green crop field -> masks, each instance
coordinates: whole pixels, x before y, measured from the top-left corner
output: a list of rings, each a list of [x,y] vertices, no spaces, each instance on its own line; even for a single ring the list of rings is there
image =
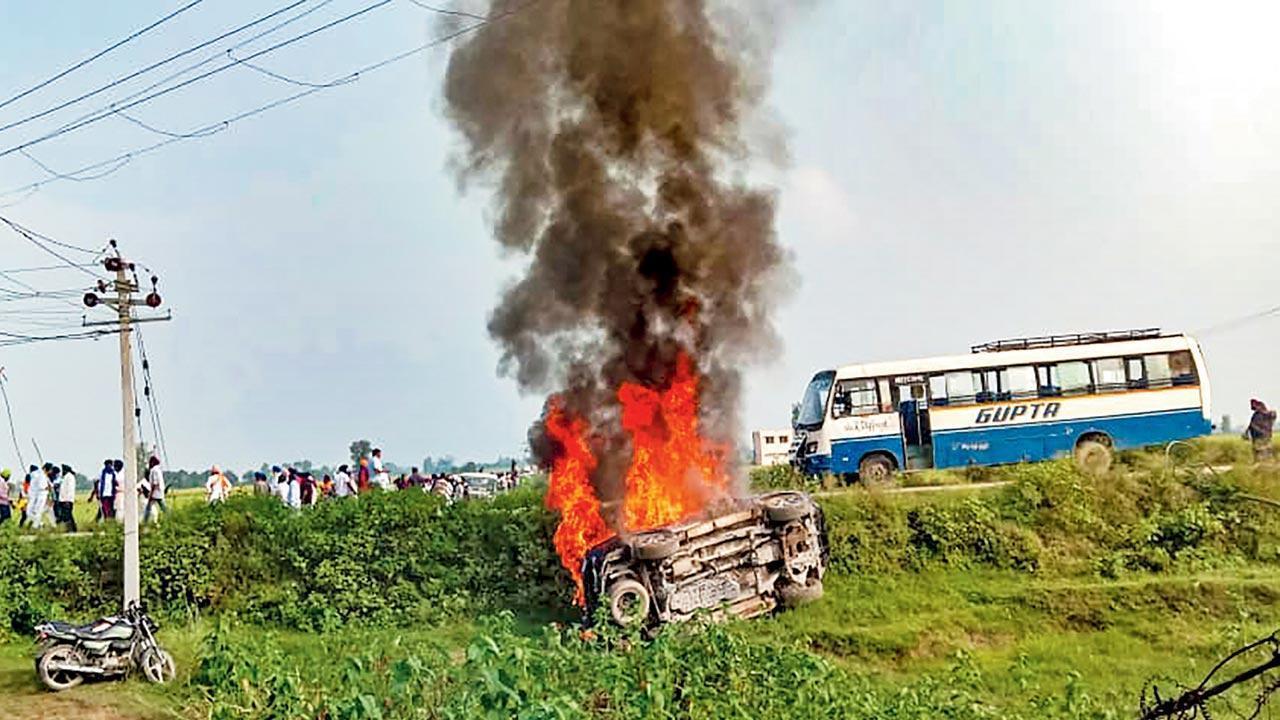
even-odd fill
[[[32,624],[48,616],[87,618],[108,607],[118,592],[119,529],[68,539],[50,535],[19,543],[11,527],[0,532],[0,716],[20,718],[629,718],[1136,718],[1140,691],[1150,680],[1193,682],[1229,650],[1280,626],[1280,509],[1263,501],[1280,498],[1280,472],[1250,465],[1242,442],[1211,438],[1178,455],[1174,468],[1158,453],[1127,453],[1106,477],[1086,477],[1064,462],[907,478],[906,484],[1005,483],[976,492],[936,491],[905,493],[834,486],[821,494],[831,541],[831,567],[822,601],[768,618],[720,625],[670,628],[651,639],[580,627],[569,603],[569,583],[549,545],[554,525],[536,484],[490,502],[446,506],[420,493],[393,493],[291,513],[270,500],[243,497],[211,510],[193,502],[143,534],[144,593],[166,627],[161,638],[180,660],[179,681],[159,689],[135,681],[89,685],[55,697],[38,689],[26,636]],[[807,485],[783,469],[756,471],[757,487]]]

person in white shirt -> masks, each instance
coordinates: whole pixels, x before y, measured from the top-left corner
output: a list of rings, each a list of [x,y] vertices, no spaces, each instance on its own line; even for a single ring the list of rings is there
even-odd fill
[[[206,494],[206,499],[209,504],[213,504],[222,502],[227,498],[230,488],[230,483],[227,477],[223,474],[218,466],[214,465],[205,486]]]
[[[77,527],[74,515],[74,505],[76,493],[76,476],[74,470],[68,465],[63,464],[59,473],[57,468],[53,468],[55,478],[60,474],[61,478],[58,489],[55,518],[60,522],[66,525],[69,532],[77,532]]]
[[[375,485],[384,491],[389,491],[392,487],[389,473],[385,469],[382,457],[382,450],[375,448],[372,452],[372,465],[373,481]]]
[[[152,456],[149,461],[149,468],[147,476],[147,483],[148,487],[147,502],[143,518],[144,523],[151,521],[153,517],[158,522],[160,513],[167,514],[168,510],[165,502],[166,492],[165,479],[159,458]]]
[[[334,496],[338,498],[343,498],[351,496],[355,494],[355,489],[353,481],[350,475],[348,466],[344,464],[338,467],[334,477]]]
[[[291,471],[286,485],[286,504],[289,508],[297,510],[301,508],[301,489],[300,478],[296,472]]]
[[[45,473],[37,469],[29,474],[30,486],[28,490],[28,498],[27,517],[32,528],[38,530],[44,526],[45,515],[48,513],[49,479]]]

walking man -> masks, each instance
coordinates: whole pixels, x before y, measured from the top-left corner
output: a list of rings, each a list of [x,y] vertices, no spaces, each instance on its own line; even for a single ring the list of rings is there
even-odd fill
[[[148,494],[146,508],[144,512],[143,523],[149,522],[154,518],[158,522],[160,513],[167,514],[167,507],[165,503],[165,479],[159,458],[153,456],[149,459],[148,482]]]
[[[333,493],[336,498],[344,498],[353,495],[355,492],[352,479],[348,471],[348,466],[344,464],[339,466],[334,477],[334,486]]]
[[[55,478],[61,475],[61,480],[58,486],[57,501],[55,505],[55,519],[65,525],[68,531],[73,533],[77,531],[77,526],[74,516],[74,506],[76,491],[76,476],[73,469],[69,465],[63,464],[59,472],[59,468],[55,467],[51,469],[52,475]]]
[[[1251,399],[1251,408],[1253,412],[1250,423],[1243,436],[1252,442],[1255,463],[1269,461],[1273,458],[1273,430],[1277,415],[1276,411],[1268,409],[1262,401],[1257,399]]]
[[[0,470],[0,525],[2,525],[10,519],[12,512],[10,501],[10,484],[11,472],[7,467]]]
[[[374,484],[384,491],[390,491],[392,486],[389,474],[385,468],[382,457],[382,450],[375,448],[372,452],[372,460],[371,460]]]
[[[50,480],[49,475],[32,465],[34,470],[30,475],[30,486],[28,492],[28,499],[27,516],[31,527],[36,530],[43,528],[46,514],[48,513],[49,487]]]
[[[107,459],[100,473],[96,489],[101,511],[101,520],[106,521],[113,521],[116,515],[115,511],[116,493],[118,486],[118,481],[114,461]]]
[[[208,504],[214,504],[223,502],[228,496],[230,488],[230,482],[217,465],[211,467],[211,472],[205,486],[206,496],[206,500]]]

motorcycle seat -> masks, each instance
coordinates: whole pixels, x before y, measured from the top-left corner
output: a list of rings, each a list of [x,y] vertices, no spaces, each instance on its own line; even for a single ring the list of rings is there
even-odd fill
[[[80,639],[93,641],[108,640],[124,640],[130,638],[133,633],[133,628],[122,621],[111,619],[107,619],[81,626],[77,626],[70,623],[54,621],[50,623],[52,630],[58,634],[74,636]]]

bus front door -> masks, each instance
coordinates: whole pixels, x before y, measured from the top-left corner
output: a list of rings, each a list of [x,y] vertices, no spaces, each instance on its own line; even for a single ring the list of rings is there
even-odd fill
[[[907,382],[899,385],[899,410],[903,432],[906,470],[924,469],[933,467],[933,451],[926,385],[922,382]]]

